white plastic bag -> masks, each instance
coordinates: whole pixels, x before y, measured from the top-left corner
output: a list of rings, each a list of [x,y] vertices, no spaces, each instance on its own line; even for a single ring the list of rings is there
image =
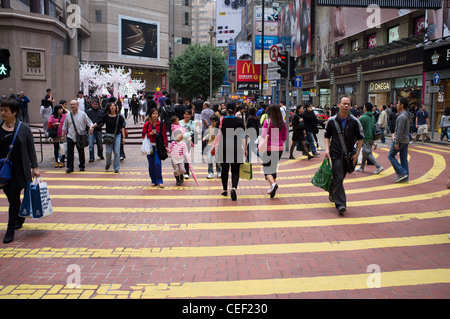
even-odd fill
[[[53,211],[50,197],[47,183],[43,182],[41,178],[35,178],[31,184],[31,197],[33,213],[33,219],[39,219],[51,215]]]
[[[65,156],[67,152],[67,142],[63,142],[65,143],[60,143],[60,154],[63,156]]]
[[[144,155],[151,155],[153,150],[150,140],[149,141],[148,137],[145,137],[142,143],[141,149],[141,153]]]

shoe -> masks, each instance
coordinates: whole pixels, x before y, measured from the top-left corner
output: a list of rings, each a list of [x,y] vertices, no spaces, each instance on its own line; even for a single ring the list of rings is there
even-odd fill
[[[334,199],[332,195],[330,193],[329,195],[329,201],[334,203]]]
[[[269,188],[266,193],[269,194],[271,193],[273,189],[271,188],[273,187],[269,187]]]
[[[89,163],[93,163],[95,161],[91,159],[90,161],[89,159]]]
[[[64,162],[60,162],[62,163],[59,163],[59,168],[61,168],[65,167],[65,163]]]
[[[187,174],[185,174],[183,175],[184,179],[189,179],[189,175]]]
[[[119,169],[115,169],[114,172],[115,173],[119,173]]]
[[[83,168],[80,168],[80,172],[84,172],[85,170],[84,166]]]
[[[164,187],[164,185],[162,184],[158,184],[157,187],[163,189]]]
[[[103,156],[98,157],[102,160],[106,159],[103,157],[105,156]]]
[[[378,174],[382,171],[383,171],[384,168],[381,166],[375,170],[374,173],[374,174]]]
[[[218,173],[217,176],[217,178],[221,178],[221,173]]]
[[[234,202],[235,201],[237,200],[237,196],[236,191],[233,187],[233,190],[232,188],[230,192],[231,198]]]
[[[364,169],[360,167],[357,169],[355,169],[355,172],[364,172]]]
[[[272,190],[270,194],[270,198],[274,198],[277,190],[278,188],[278,186],[275,182],[272,186]]]
[[[60,167],[58,162],[56,162],[54,166],[55,168],[59,168]]]
[[[4,235],[3,243],[7,244],[8,243],[12,242],[14,239],[14,235],[15,231],[10,229],[9,228],[6,232],[5,237]]]
[[[68,174],[69,174],[73,172],[74,172],[74,170],[69,168],[66,170],[67,175]]]
[[[209,179],[214,179],[214,175],[215,174],[211,173],[209,174],[208,174],[206,178]]]
[[[289,159],[295,159],[295,157],[291,155],[290,154]]]
[[[224,191],[220,194],[225,197],[227,196],[227,191]]]
[[[337,208],[339,215],[342,215],[340,216],[344,215],[345,211],[346,213],[346,207],[342,205]]]
[[[111,165],[106,165],[105,168],[105,170],[109,170],[110,166]]]
[[[14,230],[17,230],[22,228],[25,221],[25,218],[19,216],[17,220],[15,225]]]
[[[120,161],[123,161],[124,159],[124,157],[120,157]]]
[[[408,178],[408,174],[405,174],[401,175],[394,180],[394,183],[397,183],[402,181]]]
[[[314,156],[313,156],[308,153],[306,154],[308,158],[308,160],[310,160],[314,158]]]
[[[181,186],[182,184],[180,177],[181,176],[175,176],[176,180],[176,186]]]

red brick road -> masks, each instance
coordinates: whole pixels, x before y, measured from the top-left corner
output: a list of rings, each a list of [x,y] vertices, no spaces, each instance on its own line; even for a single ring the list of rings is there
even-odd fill
[[[237,202],[220,196],[221,184],[219,179],[207,180],[206,164],[195,164],[200,186],[196,188],[192,178],[182,187],[176,187],[169,162],[164,163],[165,189],[157,189],[150,186],[146,158],[139,154],[139,146],[126,146],[127,157],[121,165],[120,175],[104,171],[104,160],[87,165],[86,172],[67,175],[63,169],[54,169],[51,161],[52,147],[46,144],[44,161],[41,165],[42,177],[50,186],[54,214],[42,220],[28,220],[23,229],[16,231],[15,241],[9,245],[0,244],[0,298],[189,298],[193,297],[222,298],[362,298],[450,298],[449,238],[450,228],[450,190],[446,190],[450,148],[428,144],[410,149],[410,183],[393,184],[394,174],[387,159],[387,148],[379,148],[376,153],[385,170],[378,176],[367,173],[355,173],[348,176],[346,183],[348,212],[340,218],[324,192],[309,183],[323,157],[309,161],[305,159],[291,160],[283,159],[279,168],[279,189],[274,200],[266,196],[267,184],[256,163],[253,181],[240,181]],[[0,196],[0,226],[5,230],[7,219],[7,199]],[[80,278],[81,287],[67,287]]]

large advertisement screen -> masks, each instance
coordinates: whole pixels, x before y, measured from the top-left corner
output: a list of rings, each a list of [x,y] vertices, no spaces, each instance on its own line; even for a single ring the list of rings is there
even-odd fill
[[[366,7],[370,5],[377,5],[383,8],[398,8],[421,9],[436,9],[441,8],[442,0],[317,0],[317,4],[320,6],[345,6],[362,7]]]
[[[282,44],[289,51],[291,56],[298,57],[307,54],[311,52],[311,37],[313,24],[312,21],[312,13],[311,0],[294,0],[289,3],[289,6],[285,7],[281,13],[279,30]]]
[[[123,57],[132,57],[156,60],[159,60],[160,56],[160,47],[159,43],[160,35],[160,26],[158,22],[156,22],[123,16],[119,16],[119,55]]]

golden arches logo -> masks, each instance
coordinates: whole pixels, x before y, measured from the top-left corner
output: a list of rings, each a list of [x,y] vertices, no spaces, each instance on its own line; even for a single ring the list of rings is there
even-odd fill
[[[242,67],[242,74],[255,74],[255,68],[254,64],[253,64],[250,62],[245,62]],[[247,72],[246,73],[244,72],[245,68],[247,68]],[[250,73],[250,69],[252,68],[253,73]]]

